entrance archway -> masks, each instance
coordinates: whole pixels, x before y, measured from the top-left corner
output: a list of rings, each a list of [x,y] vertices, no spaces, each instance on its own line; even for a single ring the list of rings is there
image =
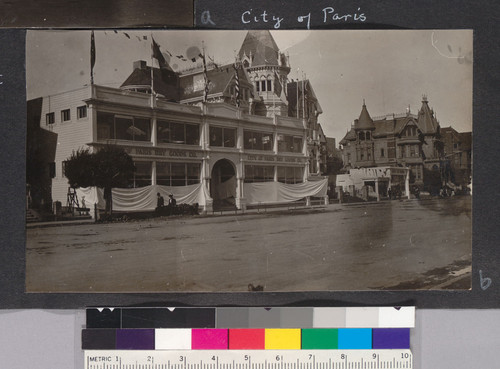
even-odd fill
[[[232,162],[226,159],[221,159],[215,163],[212,169],[211,176],[210,190],[213,201],[213,206],[214,210],[225,208],[231,208],[235,207],[236,191],[236,173],[234,165]]]

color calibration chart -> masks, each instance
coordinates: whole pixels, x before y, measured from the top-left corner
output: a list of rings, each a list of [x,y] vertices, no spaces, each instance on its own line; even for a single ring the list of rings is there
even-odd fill
[[[410,330],[415,324],[415,307],[373,307],[327,308],[284,307],[280,308],[143,308],[87,309],[87,328],[82,331],[82,348],[85,353],[85,369],[297,369],[345,369],[412,368],[413,359],[410,349]]]

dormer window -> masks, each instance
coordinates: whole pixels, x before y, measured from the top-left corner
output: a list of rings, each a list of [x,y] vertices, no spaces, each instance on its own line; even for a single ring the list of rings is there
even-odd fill
[[[405,136],[410,137],[416,136],[417,134],[417,129],[416,127],[412,125],[413,126],[408,126],[405,131]]]

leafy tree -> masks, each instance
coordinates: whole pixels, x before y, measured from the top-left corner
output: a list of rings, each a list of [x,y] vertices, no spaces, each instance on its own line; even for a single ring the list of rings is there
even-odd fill
[[[95,153],[91,153],[88,149],[80,149],[72,154],[65,163],[65,174],[68,179],[68,183],[72,188],[94,186],[100,187],[104,189],[104,197],[106,201],[106,212],[112,212],[112,188],[121,187],[125,187],[135,171],[135,167],[132,158],[122,149],[116,146],[109,145],[102,148]]]
[[[339,158],[332,155],[331,156],[329,155],[327,159],[326,167],[327,166],[326,174],[331,175],[339,174],[341,169],[343,168],[343,163],[342,159]]]
[[[130,178],[132,178],[135,171],[135,167],[132,158],[122,149],[116,146],[111,145],[107,145],[94,154],[94,166],[95,170],[94,175],[94,181],[95,185],[104,189],[104,197],[106,201],[106,214],[108,211],[112,214],[112,188],[126,186]]]
[[[88,148],[81,148],[78,150],[73,152],[72,154],[65,163],[65,175],[68,180],[68,184],[73,188],[94,186],[94,157]]]

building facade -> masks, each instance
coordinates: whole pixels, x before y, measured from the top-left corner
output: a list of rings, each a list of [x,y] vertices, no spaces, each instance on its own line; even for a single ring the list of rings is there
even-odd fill
[[[286,58],[279,51],[269,31],[250,31],[241,48],[238,62],[233,65],[218,66],[213,64],[200,69],[182,73],[173,72],[170,68],[154,68],[143,61],[134,62],[132,72],[119,89],[94,85],[42,98],[38,114],[41,129],[50,132],[57,137],[52,174],[51,201],[60,201],[63,205],[67,202],[68,184],[64,174],[65,163],[74,151],[84,147],[94,151],[106,145],[115,145],[124,149],[133,159],[137,171],[129,183],[129,189],[151,188],[150,198],[161,187],[181,198],[188,192],[197,194],[188,198],[197,202],[206,210],[227,206],[245,209],[247,205],[288,201],[314,195],[324,196],[327,191],[320,186],[307,187],[311,169],[318,165],[316,153],[311,152],[311,126],[304,116],[290,116],[286,94],[286,77],[290,69]],[[282,195],[291,188],[286,186],[297,186],[301,190],[293,195]]]
[[[452,182],[461,186],[466,186],[471,182],[472,170],[472,132],[457,132],[452,126],[441,128],[441,133],[444,144],[444,155],[448,162],[450,171],[449,175]]]
[[[416,115],[411,113],[409,107],[406,113],[388,115],[381,117],[371,118],[365,103],[363,104],[359,118],[355,120],[350,129],[340,142],[344,169],[379,167],[406,167],[410,169],[410,183],[421,186],[424,184],[424,170],[440,170],[444,158],[443,143],[440,131],[439,123],[432,108],[429,107],[427,97],[423,96],[421,107]]]

